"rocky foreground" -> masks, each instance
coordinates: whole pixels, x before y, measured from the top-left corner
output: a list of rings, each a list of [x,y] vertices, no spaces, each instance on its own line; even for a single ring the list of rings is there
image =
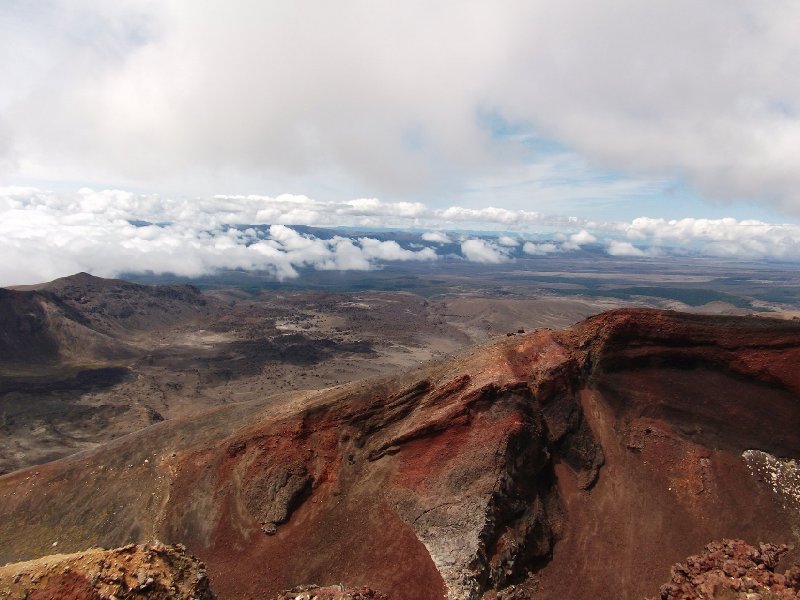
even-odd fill
[[[671,582],[662,586],[658,599],[665,600],[707,599],[712,600],[794,600],[800,597],[800,565],[780,565],[788,550],[787,546],[761,543],[754,547],[741,540],[724,540],[707,545],[702,553],[688,558],[685,562],[676,564],[671,570]]]
[[[182,546],[172,547],[157,543],[152,545],[131,545],[113,550],[91,550],[71,555],[53,555],[0,568],[0,598],[11,600],[116,600],[141,598],[166,599],[216,600],[209,587],[203,564],[187,554]],[[788,546],[759,543],[756,548],[742,540],[724,540],[708,544],[701,554],[691,556],[671,568],[671,581],[662,586],[658,596],[645,600],[795,600],[800,597],[800,565],[786,565]],[[390,600],[388,596],[365,587],[352,589],[341,584],[331,586],[303,585],[281,593],[273,600]],[[526,592],[525,587],[512,586],[493,595],[497,600],[523,600],[537,596]]]
[[[215,591],[221,599],[275,598],[282,591],[313,582],[379,590],[394,600],[505,598],[638,600],[657,593],[671,565],[717,539],[766,540],[791,547],[786,560],[795,560],[800,528],[799,472],[795,461],[800,447],[800,324],[759,318],[704,317],[649,310],[619,310],[594,317],[567,331],[543,330],[507,337],[396,377],[343,386],[310,394],[285,394],[254,403],[232,404],[189,419],[167,420],[88,452],[0,478],[0,563],[48,554],[54,541],[66,551],[158,539],[183,544],[206,564]]]
[[[40,559],[0,567],[0,598],[7,600],[105,600],[118,599],[185,600],[215,600],[204,566],[199,560],[187,554],[184,547],[155,544],[131,545],[112,550],[92,549],[80,553],[51,555]]]
[[[302,586],[282,593],[274,600],[390,600],[387,596],[368,588],[352,589],[347,589],[342,585],[325,587],[317,586]]]

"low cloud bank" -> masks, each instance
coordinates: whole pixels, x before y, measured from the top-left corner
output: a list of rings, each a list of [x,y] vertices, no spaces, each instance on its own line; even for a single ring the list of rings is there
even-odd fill
[[[526,242],[523,246],[523,252],[527,254],[537,256],[549,254],[561,251],[561,248],[557,245],[551,242],[538,243],[530,242]]]
[[[461,252],[466,259],[473,262],[488,264],[497,264],[509,261],[510,257],[507,250],[493,243],[480,239],[469,239],[461,242]]]
[[[717,219],[699,219],[689,218],[677,220],[654,219],[641,217],[627,223],[618,224],[615,228],[631,242],[652,252],[676,250],[699,252],[709,256],[752,258],[771,258],[791,260],[800,259],[800,226],[791,224],[770,224],[755,220]]]
[[[611,240],[607,247],[607,253],[612,256],[628,256],[641,257],[646,256],[646,252],[639,248],[628,242],[616,240]]]
[[[429,261],[438,258],[432,249],[407,250],[394,241],[384,241],[368,237],[335,236],[328,240],[300,233],[280,223],[264,228],[236,228],[230,224],[258,224],[261,220],[254,217],[260,208],[254,202],[199,199],[196,203],[164,201],[156,197],[136,195],[125,192],[95,192],[85,189],[73,195],[56,195],[20,188],[0,192],[0,285],[35,283],[82,271],[109,277],[125,272],[171,273],[182,276],[194,277],[225,269],[267,270],[280,280],[297,277],[299,268],[308,267],[320,270],[368,270],[385,261]]]
[[[443,232],[439,231],[426,231],[421,235],[421,239],[425,241],[439,243],[451,243],[452,241],[448,235]]]
[[[482,264],[501,264],[520,257],[544,257],[585,249],[617,257],[642,258],[688,253],[733,258],[800,260],[800,226],[728,219],[692,219],[672,220],[641,218],[621,223],[593,223],[570,217],[494,208],[472,209],[457,207],[433,210],[420,203],[387,203],[373,198],[326,203],[303,196],[217,196],[208,198],[176,199],[119,191],[80,190],[71,194],[58,194],[31,188],[0,188],[0,285],[34,283],[85,270],[101,276],[115,276],[125,272],[173,273],[191,278],[224,269],[266,270],[279,279],[297,278],[299,269],[338,270],[368,270],[388,261],[436,261],[445,244],[458,243],[463,259]],[[403,245],[382,235],[333,232],[315,235],[290,228],[294,226],[429,229]],[[458,234],[453,231],[489,231],[493,229],[499,234]]]

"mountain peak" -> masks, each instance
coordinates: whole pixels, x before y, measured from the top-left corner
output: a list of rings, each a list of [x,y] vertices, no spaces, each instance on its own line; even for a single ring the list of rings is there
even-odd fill
[[[43,285],[52,288],[68,285],[76,285],[81,286],[86,285],[103,286],[111,284],[118,284],[122,280],[98,277],[87,272],[83,271],[71,275],[59,278]]]

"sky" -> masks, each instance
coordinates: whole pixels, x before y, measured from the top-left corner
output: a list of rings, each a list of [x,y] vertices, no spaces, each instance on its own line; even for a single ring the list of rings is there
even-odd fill
[[[0,6],[0,252],[18,262],[0,267],[0,284],[78,267],[115,274],[137,263],[136,253],[119,245],[123,221],[171,222],[150,240],[185,248],[208,242],[189,233],[225,234],[225,217],[250,215],[252,224],[350,226],[501,229],[520,233],[520,243],[544,243],[533,234],[548,232],[568,239],[583,231],[617,255],[662,252],[668,246],[692,246],[719,253],[721,244],[754,257],[798,258],[800,200],[800,4],[791,0],[690,2],[686,0],[386,2],[143,0],[5,0]],[[116,263],[97,265],[88,258],[103,247]],[[382,258],[352,239],[368,266]],[[95,240],[92,252],[76,249],[77,239]],[[481,257],[481,247],[470,243],[463,256]],[[196,257],[200,269],[221,268]]]

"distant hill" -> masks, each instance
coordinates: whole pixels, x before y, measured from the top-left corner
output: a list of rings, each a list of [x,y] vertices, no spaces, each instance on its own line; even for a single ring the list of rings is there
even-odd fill
[[[132,356],[136,353],[127,343],[126,336],[137,331],[144,330],[182,320],[198,314],[206,304],[206,300],[198,290],[189,285],[171,286],[150,286],[99,278],[83,272],[47,283],[34,286],[22,286],[11,289],[0,288],[0,362],[17,364],[44,364],[60,362],[77,363],[88,361],[111,361]]]
[[[13,364],[44,364],[65,361],[88,361],[101,357],[106,360],[128,356],[132,353],[123,343],[92,327],[92,321],[56,294],[48,291],[21,291],[0,289],[0,361]]]
[[[90,323],[93,328],[106,333],[113,333],[127,330],[148,329],[180,320],[189,316],[195,316],[208,302],[198,289],[190,285],[144,285],[116,279],[99,278],[83,272],[47,283],[19,288],[51,293],[72,308]]]

